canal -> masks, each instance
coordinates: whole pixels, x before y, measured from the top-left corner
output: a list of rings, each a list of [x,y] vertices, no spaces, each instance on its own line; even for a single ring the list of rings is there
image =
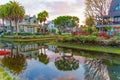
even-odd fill
[[[120,80],[120,55],[111,54],[105,53],[96,52],[79,50],[77,49],[64,48],[62,47],[50,45],[44,45],[46,44],[41,42],[37,43],[18,43],[2,42],[1,40],[0,45],[0,52],[1,50],[0,57],[0,80]],[[10,53],[5,53],[8,52]]]

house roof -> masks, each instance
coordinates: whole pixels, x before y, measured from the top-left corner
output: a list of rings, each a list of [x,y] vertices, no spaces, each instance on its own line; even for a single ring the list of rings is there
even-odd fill
[[[111,16],[120,16],[120,7],[117,11],[116,8],[118,6],[120,6],[120,0],[112,0],[110,8],[108,15]]]

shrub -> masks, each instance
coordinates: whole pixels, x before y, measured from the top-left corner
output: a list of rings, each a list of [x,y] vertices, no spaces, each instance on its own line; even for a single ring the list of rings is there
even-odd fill
[[[10,35],[10,32],[5,32],[2,34],[6,35]]]
[[[34,35],[41,35],[41,33],[34,33]]]
[[[32,33],[27,32],[25,33],[19,33],[17,34],[23,36],[34,35]]]
[[[90,35],[93,31],[91,27],[87,27],[86,31],[90,33]]]
[[[94,32],[90,35],[94,36],[97,36],[97,32]]]
[[[62,35],[62,32],[60,31],[57,32],[59,33],[57,34]]]
[[[71,37],[64,37],[63,40],[63,42],[71,42],[73,38]]]
[[[56,34],[54,33],[56,33],[56,29],[52,29],[52,33]]]

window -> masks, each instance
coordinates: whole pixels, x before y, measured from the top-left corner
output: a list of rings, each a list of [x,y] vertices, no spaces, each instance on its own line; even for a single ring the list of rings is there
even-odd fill
[[[120,3],[115,7],[115,11],[120,10]]]

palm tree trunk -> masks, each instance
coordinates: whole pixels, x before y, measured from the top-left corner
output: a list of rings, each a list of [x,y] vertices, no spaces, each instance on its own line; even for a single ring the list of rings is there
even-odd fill
[[[12,21],[10,19],[10,23],[11,35],[13,33],[12,26]]]
[[[18,34],[18,21],[15,21],[16,33],[17,36]]]
[[[42,31],[42,24],[40,24],[40,34]]]
[[[2,18],[3,26],[4,28],[4,18]]]
[[[45,32],[45,23],[44,21],[43,32],[44,34]]]

